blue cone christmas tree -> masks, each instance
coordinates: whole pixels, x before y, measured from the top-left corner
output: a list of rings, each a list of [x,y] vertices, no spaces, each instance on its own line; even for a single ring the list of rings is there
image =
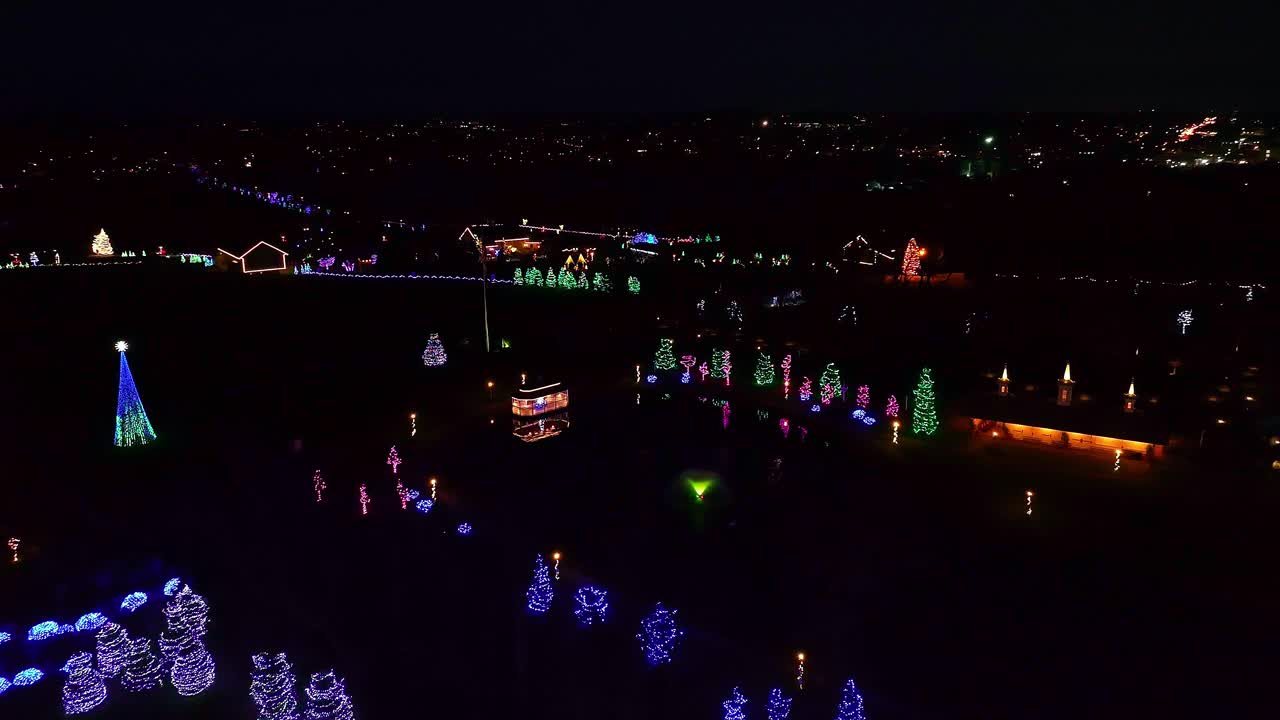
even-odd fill
[[[258,709],[258,720],[299,720],[296,684],[296,678],[284,652],[273,655],[263,653],[253,655],[250,690],[251,696]]]
[[[303,716],[305,720],[353,720],[354,716],[352,701],[346,692],[343,680],[335,676],[332,670],[324,673],[313,674],[306,690],[306,707]]]
[[[119,447],[127,447],[146,444],[155,440],[156,436],[150,422],[138,393],[125,355],[128,345],[123,341],[118,341],[115,346],[120,355],[118,399],[117,407],[114,444]]]
[[[863,699],[853,680],[849,679],[842,689],[841,697],[834,720],[866,720]]]
[[[551,581],[548,567],[540,554],[536,558],[533,579],[526,593],[527,605],[531,613],[538,614],[543,614],[548,611],[554,596],[554,589]]]

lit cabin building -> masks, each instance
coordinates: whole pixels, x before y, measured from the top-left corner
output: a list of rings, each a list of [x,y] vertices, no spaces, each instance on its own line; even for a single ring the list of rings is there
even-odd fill
[[[531,442],[549,438],[559,434],[569,427],[569,393],[562,383],[553,383],[531,388],[521,387],[512,395],[513,434],[522,441]]]
[[[1153,409],[1140,409],[1140,398],[1132,381],[1127,392],[1103,394],[1097,398],[1076,394],[1069,366],[1057,381],[1056,396],[1052,401],[1040,394],[1009,393],[1010,381],[1006,370],[987,393],[963,400],[961,421],[975,436],[992,441],[1010,440],[1085,451],[1138,453],[1150,458],[1162,457],[1170,442],[1171,433],[1166,417]]]

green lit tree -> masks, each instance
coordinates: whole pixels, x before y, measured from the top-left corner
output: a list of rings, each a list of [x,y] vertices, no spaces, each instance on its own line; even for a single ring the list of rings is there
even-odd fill
[[[559,286],[563,289],[577,289],[577,282],[572,272],[567,267],[561,270],[559,278]]]
[[[918,435],[933,435],[937,430],[939,424],[937,414],[934,381],[931,375],[931,370],[927,367],[922,369],[917,386],[913,391],[912,416],[912,431]]]
[[[714,379],[724,379],[725,375],[723,367],[723,362],[725,351],[718,349],[713,349],[709,359],[710,373],[710,377]]]
[[[628,291],[632,294],[639,294],[640,290],[640,281],[634,276],[629,276],[627,280],[627,285]]]
[[[756,385],[763,386],[773,385],[775,378],[775,370],[771,358],[767,353],[760,351],[757,360],[756,367],[754,373],[754,380]]]
[[[654,364],[655,369],[664,371],[669,370],[673,370],[677,364],[672,349],[674,340],[667,338],[660,339],[660,347],[655,354]]]
[[[607,277],[600,272],[596,272],[593,277],[593,281],[592,286],[595,291],[607,291],[610,289]]]
[[[514,272],[513,279],[513,285],[524,285],[523,273],[521,268],[517,267]]]
[[[541,286],[543,282],[543,275],[536,267],[532,267],[528,271],[526,275],[525,281],[528,286],[535,287]]]
[[[585,290],[589,290],[590,286],[585,272],[579,272],[577,281],[577,285],[578,289]]]
[[[552,288],[557,287],[557,275],[554,267],[549,267],[545,277],[545,287]]]
[[[841,387],[841,378],[839,369],[833,363],[829,363],[824,370],[819,379],[819,388],[823,404],[829,404]]]

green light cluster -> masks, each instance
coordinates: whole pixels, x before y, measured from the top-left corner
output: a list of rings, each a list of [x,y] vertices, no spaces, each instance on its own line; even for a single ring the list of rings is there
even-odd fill
[[[757,386],[765,386],[772,385],[775,381],[775,370],[770,356],[762,351],[760,351],[754,372],[754,381]]]
[[[933,435],[937,430],[939,425],[937,416],[935,390],[930,368],[922,368],[917,386],[913,392],[914,401],[912,405],[912,431],[918,435]]]

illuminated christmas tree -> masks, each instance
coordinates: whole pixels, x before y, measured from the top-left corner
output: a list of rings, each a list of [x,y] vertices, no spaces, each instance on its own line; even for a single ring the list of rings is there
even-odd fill
[[[785,697],[780,689],[774,688],[770,693],[766,706],[766,712],[767,720],[787,720],[789,716],[793,699]]]
[[[128,634],[118,623],[108,622],[97,631],[96,638],[96,659],[98,668],[102,675],[108,678],[115,678],[122,672],[130,642]]]
[[[577,282],[572,272],[567,268],[563,268],[560,274],[558,284],[563,289],[577,289]]]
[[[180,695],[187,697],[197,695],[211,687],[215,679],[215,665],[212,657],[200,639],[194,639],[179,648],[173,659],[173,664],[170,674],[171,683]]]
[[[545,279],[544,286],[548,288],[557,288],[558,280],[556,271],[554,267],[549,267],[546,274]]]
[[[250,694],[258,709],[258,720],[299,720],[296,684],[296,677],[284,653],[269,655],[264,653],[252,655],[252,664]]]
[[[834,720],[866,720],[863,699],[853,680],[849,679],[842,689],[841,697]]]
[[[115,254],[108,235],[104,229],[100,229],[99,233],[94,236],[91,245],[91,254],[98,256],[109,256]]]
[[[64,712],[69,715],[82,714],[94,709],[106,701],[107,689],[102,675],[93,668],[92,655],[87,652],[80,652],[71,656],[62,670],[68,673],[68,677],[62,691]]]
[[[424,365],[430,367],[437,367],[445,365],[447,361],[447,355],[440,339],[438,333],[430,333],[427,345],[422,356]]]
[[[910,238],[904,253],[902,271],[903,275],[908,276],[919,276],[920,272],[920,250],[914,238]]]
[[[627,280],[627,288],[629,293],[634,294],[639,294],[641,288],[640,281],[634,276],[629,276]]]
[[[723,379],[725,376],[723,364],[726,351],[718,349],[714,349],[710,356],[710,377],[714,379]]]
[[[641,642],[643,651],[649,664],[655,666],[672,662],[672,653],[679,638],[683,633],[676,622],[676,610],[668,610],[659,602],[652,612],[642,620],[641,631],[636,637]]]
[[[900,409],[898,401],[896,400],[896,396],[890,395],[886,403],[885,416],[889,418],[898,418]]]
[[[677,364],[672,349],[674,341],[672,339],[664,338],[660,340],[660,348],[655,352],[654,365],[655,369],[664,371],[674,369]]]
[[[913,391],[912,416],[912,431],[918,435],[931,435],[935,433],[938,427],[934,382],[931,376],[931,370],[927,367],[922,369],[917,386]]]
[[[726,386],[730,385],[732,365],[731,360],[731,351],[725,350],[722,359],[722,364],[721,366],[724,374],[725,384]]]
[[[578,289],[585,290],[590,290],[590,286],[585,272],[579,272],[577,280],[577,285]]]
[[[114,345],[120,356],[118,396],[114,445],[121,447],[127,447],[146,444],[155,440],[156,436],[139,396],[125,355],[128,345],[122,340]]]
[[[124,689],[130,692],[141,692],[161,687],[163,683],[161,663],[153,651],[151,645],[151,640],[147,638],[137,638],[130,641],[128,653],[123,670],[121,682]]]
[[[607,291],[610,289],[607,278],[607,277],[599,272],[594,273],[592,285],[593,289],[597,291]]]
[[[393,444],[385,463],[393,467],[393,474],[398,474],[398,468],[403,462],[399,456],[397,449]]]
[[[754,372],[754,381],[757,386],[766,386],[770,385],[774,382],[776,377],[775,370],[770,356],[762,351],[760,351],[757,358],[756,366]]]
[[[740,688],[735,687],[732,692],[730,697],[721,704],[724,711],[723,720],[745,720],[746,715],[743,709],[747,702],[745,696],[741,693]]]
[[[533,579],[526,593],[527,605],[530,612],[537,614],[545,614],[549,609],[554,596],[554,588],[550,576],[550,571],[542,556],[536,556]]]
[[[857,407],[865,410],[869,408],[870,400],[869,386],[863,385],[858,387],[857,392],[856,403]]]
[[[354,720],[354,712],[352,702],[345,689],[343,680],[339,678],[331,670],[324,673],[313,674],[306,690],[306,704],[303,716],[305,720]]]
[[[519,286],[524,284],[523,272],[521,268],[517,267],[514,272],[513,277],[513,284]]]
[[[531,267],[528,271],[525,277],[525,283],[531,287],[538,287],[542,285],[543,281],[543,274],[535,267]]]
[[[828,405],[841,386],[841,379],[839,370],[834,363],[829,363],[822,374],[819,379],[819,384],[822,404]]]
[[[191,590],[189,586],[184,586],[165,607],[163,612],[165,616],[168,629],[175,635],[188,634],[195,639],[202,638],[207,632],[209,609],[208,605],[204,598]]]
[[[809,402],[812,397],[812,380],[807,377],[803,377],[799,390],[799,400],[803,402]]]

